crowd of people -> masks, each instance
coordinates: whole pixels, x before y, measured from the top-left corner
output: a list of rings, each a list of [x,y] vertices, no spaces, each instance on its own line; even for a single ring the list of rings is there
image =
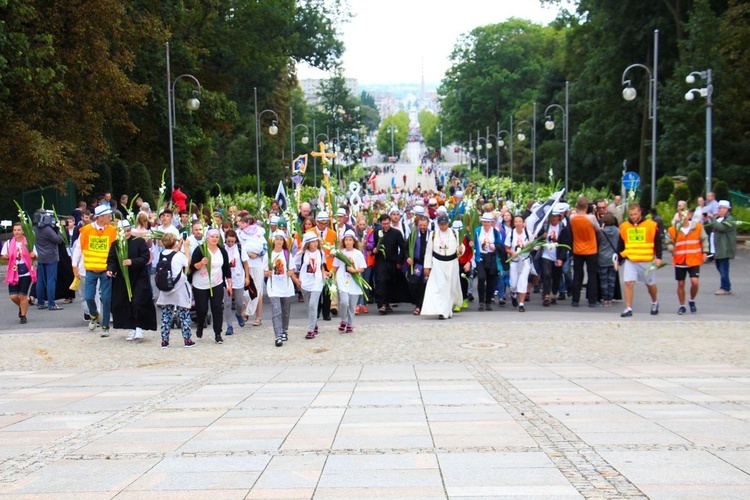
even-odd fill
[[[193,332],[199,340],[210,325],[218,345],[248,323],[261,328],[264,298],[270,303],[274,344],[280,348],[287,341],[292,302],[304,302],[307,320],[305,339],[315,340],[323,322],[338,316],[338,333],[354,334],[356,316],[373,312],[388,316],[396,304],[411,303],[413,315],[450,319],[476,301],[476,310],[485,312],[509,307],[524,313],[533,293],[539,292],[541,307],[553,307],[568,299],[573,307],[579,307],[584,290],[588,307],[611,307],[616,299],[625,302],[620,317],[632,316],[636,281],[643,282],[651,299],[650,314],[659,314],[657,275],[665,251],[672,251],[680,314],[695,313],[701,265],[713,258],[722,282],[717,295],[730,294],[729,263],[734,256],[737,235],[729,201],[708,197],[710,202],[694,208],[680,202],[667,232],[658,218],[645,213],[637,203],[577,198],[572,206],[561,200],[532,200],[524,207],[469,198],[458,183],[443,191],[420,190],[367,194],[361,207],[350,207],[343,201],[336,209],[323,201],[303,202],[293,211],[274,202],[266,214],[252,214],[235,206],[202,209],[187,206],[187,198],[177,185],[171,201],[154,208],[137,199],[132,214],[127,209],[127,195],[117,205],[107,192],[90,206],[83,202],[73,214],[58,221],[41,209],[34,216],[34,245],[29,245],[22,222],[13,225],[13,236],[2,246],[2,258],[8,261],[6,281],[21,322],[26,324],[29,305],[52,311],[63,309],[56,300],[72,303],[77,288],[87,328],[107,338],[111,328],[126,330],[126,341],[141,339],[145,330],[160,330],[162,347],[169,347],[171,329],[180,328],[184,347],[194,347]],[[529,220],[543,213],[541,224],[529,225]],[[689,276],[689,294],[684,288]]]

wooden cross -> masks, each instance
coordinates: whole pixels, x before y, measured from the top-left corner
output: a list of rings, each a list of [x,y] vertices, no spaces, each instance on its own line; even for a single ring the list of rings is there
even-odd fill
[[[312,151],[310,154],[315,157],[321,157],[321,162],[323,166],[329,163],[329,158],[331,159],[335,157],[335,153],[329,153],[325,152],[325,146],[324,142],[319,143],[320,152]]]

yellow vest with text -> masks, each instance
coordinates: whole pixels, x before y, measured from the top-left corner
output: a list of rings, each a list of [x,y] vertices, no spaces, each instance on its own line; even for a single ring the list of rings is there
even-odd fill
[[[117,239],[117,229],[112,225],[108,225],[99,231],[92,223],[84,226],[79,229],[79,235],[81,249],[84,259],[84,266],[87,271],[101,272],[106,270],[109,251],[111,244]]]
[[[642,220],[639,224],[634,225],[629,221],[623,222],[620,226],[620,235],[625,245],[625,250],[621,253],[624,257],[633,262],[651,262],[655,256],[655,241],[658,231],[658,226],[653,220]]]

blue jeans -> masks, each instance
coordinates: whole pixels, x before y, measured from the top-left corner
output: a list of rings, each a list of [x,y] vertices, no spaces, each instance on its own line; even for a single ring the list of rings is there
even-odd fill
[[[87,270],[85,277],[85,299],[89,309],[89,313],[93,316],[99,316],[95,298],[98,283],[100,287],[100,299],[102,307],[102,313],[100,319],[100,323],[102,327],[109,327],[110,317],[112,279],[106,276],[106,271],[95,272]]]
[[[50,307],[55,307],[55,297],[57,273],[58,262],[50,262],[52,263],[38,264],[37,271],[37,278],[36,289],[39,306],[43,306],[46,300]]]
[[[720,275],[720,289],[727,291],[731,291],[731,285],[729,275],[729,263],[730,259],[715,259],[716,268]]]

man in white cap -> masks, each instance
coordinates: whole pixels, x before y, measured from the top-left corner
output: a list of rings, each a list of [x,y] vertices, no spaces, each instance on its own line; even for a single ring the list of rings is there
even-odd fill
[[[336,214],[338,223],[336,228],[337,236],[337,241],[342,241],[344,233],[348,230],[355,230],[351,223],[351,219],[347,213],[347,209],[343,207],[339,207]]]
[[[109,336],[110,311],[111,307],[111,279],[107,274],[107,259],[110,247],[117,237],[117,230],[111,223],[111,209],[104,205],[100,205],[95,208],[93,222],[80,228],[74,252],[80,251],[83,256],[83,264],[86,271],[85,278],[85,297],[89,310],[90,317],[89,330],[93,331],[101,326],[101,337]],[[95,299],[97,284],[100,288],[100,299],[102,308],[100,316]],[[78,268],[73,268],[74,274],[78,277]],[[74,257],[73,262],[78,260]]]
[[[490,212],[485,212],[481,217],[481,227],[476,228],[474,235],[475,260],[478,280],[478,311],[492,311],[492,301],[498,273],[497,262],[498,256],[504,243],[501,238],[500,232],[494,227],[494,215]]]
[[[737,229],[736,220],[730,212],[731,208],[731,203],[727,200],[722,200],[718,202],[717,215],[712,219],[708,219],[714,221],[711,225],[714,251],[714,259],[716,268],[720,275],[720,288],[714,293],[717,295],[731,295],[731,284],[729,274],[729,261],[734,258],[735,254],[737,235]]]

